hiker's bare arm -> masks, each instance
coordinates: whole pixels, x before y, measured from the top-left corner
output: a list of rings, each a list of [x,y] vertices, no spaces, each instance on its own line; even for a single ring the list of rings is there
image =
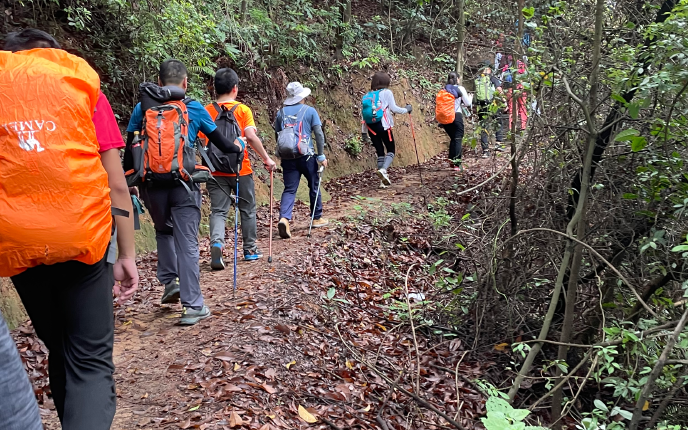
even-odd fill
[[[120,301],[125,301],[133,295],[138,287],[138,275],[135,260],[134,223],[132,203],[129,191],[121,164],[118,149],[111,149],[101,153],[101,161],[108,175],[108,180],[112,205],[129,213],[129,217],[114,216],[117,228],[118,259],[113,269],[116,282],[114,289]]]
[[[244,149],[241,144],[238,140],[231,142],[217,129],[207,135],[208,139],[218,148],[223,152],[228,153],[241,153]]]
[[[247,142],[253,149],[255,151],[256,151],[263,161],[268,171],[272,171],[276,168],[276,164],[269,156],[256,132],[256,129],[253,127],[247,127],[244,132]]]

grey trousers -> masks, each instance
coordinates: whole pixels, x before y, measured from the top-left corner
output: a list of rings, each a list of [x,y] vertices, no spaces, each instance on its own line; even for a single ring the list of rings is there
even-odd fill
[[[199,247],[198,234],[201,216],[201,192],[195,184],[191,195],[182,185],[173,187],[142,187],[140,193],[153,221],[156,232],[156,238],[158,254],[157,277],[159,281],[166,285],[179,277],[181,302],[184,307],[203,307],[204,301],[200,286]]]
[[[34,394],[18,353],[4,320],[0,313],[0,430],[43,430],[38,407]]]
[[[227,194],[235,195],[236,191],[236,177],[215,176],[217,183],[211,181],[206,184],[210,197],[211,204],[210,227],[210,238],[211,244],[219,243],[225,245],[225,229],[228,213],[232,204],[232,200]],[[256,248],[257,233],[256,210],[255,187],[253,174],[239,177],[239,208],[244,252],[253,252]]]

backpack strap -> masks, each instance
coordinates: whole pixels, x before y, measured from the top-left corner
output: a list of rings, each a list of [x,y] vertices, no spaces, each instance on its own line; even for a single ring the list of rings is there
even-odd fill
[[[215,120],[219,119],[224,109],[216,102],[213,102],[213,106],[215,109],[217,113]]]
[[[239,102],[240,103],[236,103],[229,111],[229,113],[234,114],[234,111],[242,104]]]
[[[182,101],[185,105],[189,106],[188,105],[192,100],[193,102],[193,99],[189,97],[182,100]]]

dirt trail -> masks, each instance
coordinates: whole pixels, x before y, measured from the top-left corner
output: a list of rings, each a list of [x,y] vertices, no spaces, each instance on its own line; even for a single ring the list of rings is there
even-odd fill
[[[268,208],[259,209],[259,246],[266,256],[258,262],[238,262],[238,291],[233,295],[231,257],[227,255],[228,269],[218,272],[210,271],[207,239],[202,243],[201,286],[213,316],[192,327],[175,326],[181,306],[159,305],[162,288],[155,278],[155,255],[144,256],[141,263],[141,290],[132,302],[116,308],[116,330],[115,357],[118,406],[113,429],[194,428],[208,429],[247,428],[257,429],[304,428],[310,426],[298,417],[298,407],[326,403],[353,416],[369,413],[370,403],[363,397],[372,387],[385,385],[379,377],[360,383],[352,374],[354,369],[331,326],[325,330],[329,310],[323,306],[322,291],[301,269],[312,265],[313,250],[342,237],[343,220],[360,208],[362,200],[371,211],[376,205],[404,202],[417,204],[445,179],[458,175],[444,163],[434,162],[422,169],[426,190],[419,190],[418,169],[391,169],[393,184],[389,189],[378,189],[379,181],[371,171],[331,185],[330,193],[336,197],[325,205],[323,214],[331,220],[329,227],[314,231],[312,238],[307,238],[308,217],[306,205],[297,206],[292,240],[280,240],[275,229],[273,243],[274,262],[268,265]],[[492,170],[506,160],[482,160],[468,159],[465,172],[458,174],[459,181],[480,170]],[[60,428],[47,400],[43,410],[47,429]],[[382,341],[371,338],[369,348],[382,349]],[[372,428],[352,420],[347,428]],[[316,428],[329,428],[321,419]],[[34,359],[41,352],[34,346]],[[28,335],[26,328],[16,334]]]

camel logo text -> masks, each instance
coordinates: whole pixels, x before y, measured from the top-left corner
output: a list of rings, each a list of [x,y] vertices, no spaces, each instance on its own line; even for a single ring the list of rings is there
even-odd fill
[[[0,127],[4,128],[9,134],[16,134],[18,138],[20,148],[29,151],[43,152],[45,148],[42,147],[40,141],[36,138],[36,133],[40,132],[44,133],[48,132],[52,132],[56,130],[56,125],[54,121],[36,120],[32,120],[28,121],[20,121],[3,124]]]

